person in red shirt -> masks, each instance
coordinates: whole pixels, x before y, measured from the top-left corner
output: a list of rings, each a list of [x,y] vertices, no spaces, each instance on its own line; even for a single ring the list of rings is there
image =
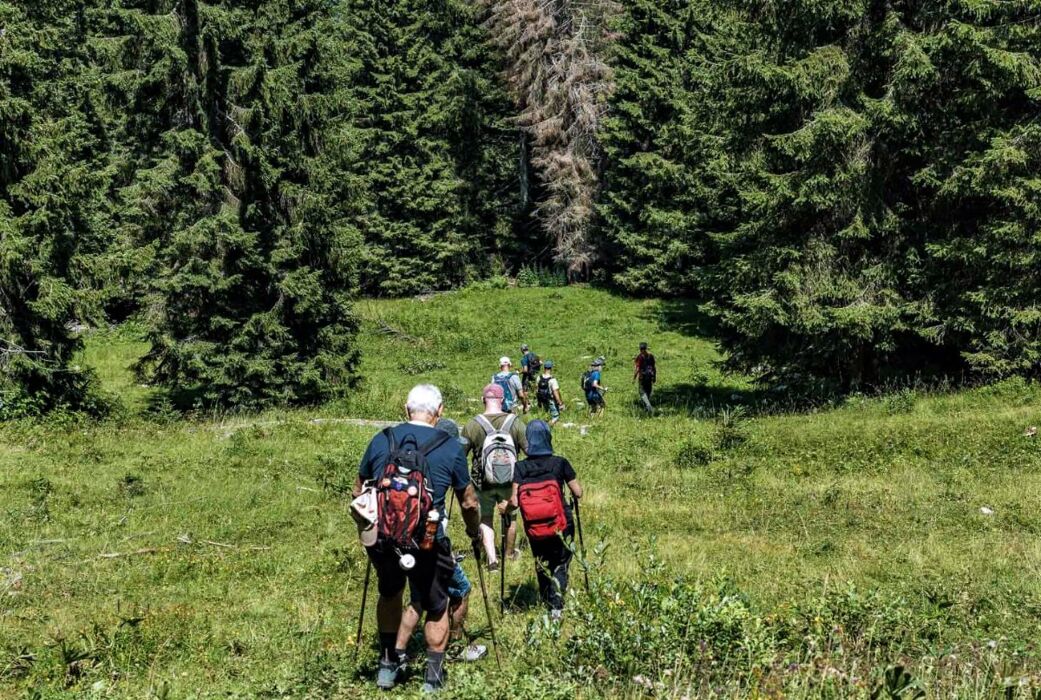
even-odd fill
[[[656,361],[654,355],[648,351],[648,345],[645,341],[639,344],[639,352],[634,358],[634,370],[633,381],[639,383],[640,399],[648,413],[654,411],[651,402],[651,397],[656,378]]]

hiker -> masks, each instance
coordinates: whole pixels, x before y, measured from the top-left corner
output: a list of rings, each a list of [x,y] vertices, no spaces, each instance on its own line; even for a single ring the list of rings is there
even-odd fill
[[[503,390],[502,408],[506,412],[512,412],[519,400],[522,407],[523,413],[527,413],[529,409],[527,394],[522,381],[518,375],[512,371],[512,364],[509,357],[504,356],[499,359],[500,371],[492,376],[491,382],[500,386]]]
[[[647,411],[653,414],[653,407],[650,400],[654,385],[656,381],[656,363],[654,355],[648,351],[648,346],[647,342],[640,342],[639,347],[639,352],[634,358],[634,371],[633,378],[634,382],[639,382],[640,399]]]
[[[521,373],[522,385],[526,393],[530,392],[535,381],[542,367],[542,363],[538,355],[530,350],[528,344],[521,344]]]
[[[512,489],[514,467],[519,450],[526,453],[527,441],[523,424],[517,416],[503,409],[503,387],[493,383],[484,387],[482,394],[485,410],[467,423],[463,428],[462,436],[472,455],[472,476],[479,496],[481,515],[480,533],[487,557],[488,568],[494,570],[499,564],[495,541],[494,520],[497,515],[505,515]],[[511,560],[520,556],[516,549],[516,518],[511,514],[506,533],[506,550]]]
[[[539,407],[550,414],[550,425],[554,425],[559,421],[560,413],[566,406],[560,394],[559,382],[553,375],[554,362],[548,358],[542,367],[542,372],[538,380],[536,391],[536,397]]]
[[[450,630],[449,635],[449,644],[463,639],[465,632],[465,622],[468,611],[468,601],[472,586],[461,566],[462,555],[454,555],[455,569],[447,590],[449,601],[448,610]],[[419,622],[421,613],[417,601],[412,601],[404,609],[397,635],[396,648],[405,650]],[[465,662],[474,662],[484,657],[487,652],[487,646],[479,644],[467,644],[459,654],[458,659]],[[437,429],[446,432],[461,445],[463,444],[458,425],[451,419],[441,418],[436,425]],[[440,523],[443,532],[453,513],[446,511],[445,517]]]
[[[550,609],[552,619],[559,620],[562,616],[568,580],[568,570],[572,555],[572,543],[575,528],[571,506],[565,501],[563,488],[566,484],[573,500],[582,498],[582,490],[573,467],[567,459],[553,454],[551,429],[544,421],[534,420],[527,427],[527,459],[517,463],[510,504],[510,510],[520,510],[532,554],[535,559],[540,598]]]
[[[598,357],[592,362],[588,371],[583,374],[582,381],[582,386],[591,414],[598,416],[602,414],[606,406],[604,398],[604,393],[607,389],[602,386],[602,373],[606,360],[602,357]]]
[[[402,616],[402,595],[407,580],[411,599],[427,615],[424,629],[428,653],[423,691],[436,692],[444,682],[444,658],[449,636],[449,590],[456,564],[448,538],[439,523],[445,518],[445,497],[450,487],[459,502],[467,535],[473,540],[480,536],[480,504],[466,468],[466,456],[459,442],[434,427],[443,413],[442,393],[434,385],[422,384],[411,389],[406,404],[407,422],[383,430],[372,438],[362,459],[354,489],[355,498],[377,503],[373,523],[361,530],[361,538],[378,579],[377,619],[381,646],[376,686],[387,691],[398,682],[406,650],[396,644]]]

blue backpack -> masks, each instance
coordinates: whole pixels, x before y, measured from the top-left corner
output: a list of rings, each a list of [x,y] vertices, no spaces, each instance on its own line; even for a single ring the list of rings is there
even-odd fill
[[[503,410],[508,412],[511,408],[514,402],[514,398],[510,384],[510,378],[514,375],[510,374],[502,375],[500,372],[492,376],[492,381],[503,389],[504,398],[503,401]]]

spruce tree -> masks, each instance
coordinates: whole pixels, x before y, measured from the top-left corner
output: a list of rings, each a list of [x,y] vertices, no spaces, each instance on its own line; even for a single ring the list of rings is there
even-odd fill
[[[519,211],[514,160],[516,138],[508,123],[509,103],[502,89],[495,84],[496,66],[482,40],[474,8],[458,0],[380,2],[352,0],[345,9],[358,31],[360,68],[350,89],[355,99],[350,118],[361,127],[363,149],[359,162],[351,166],[363,179],[367,203],[359,224],[366,241],[361,285],[368,293],[398,295],[456,286],[489,268],[489,254],[496,252],[497,239],[511,236]]]
[[[0,371],[2,375],[3,404],[0,416],[47,410],[60,406],[97,413],[105,407],[95,391],[93,374],[73,362],[81,344],[75,325],[98,318],[95,300],[86,287],[91,258],[107,248],[109,169],[106,134],[96,109],[85,51],[87,32],[86,8],[83,3],[73,10],[58,2],[15,3],[0,2],[0,183]]]
[[[122,218],[131,239],[153,242],[156,248],[154,293],[149,310],[151,350],[138,367],[150,379],[202,404],[247,408],[322,400],[343,391],[352,380],[357,355],[352,342],[355,326],[348,299],[357,285],[358,231],[351,221],[358,207],[352,179],[337,172],[337,162],[356,153],[353,132],[338,127],[338,116],[352,107],[345,87],[351,80],[349,33],[343,18],[323,2],[251,3],[179,0],[174,9],[184,20],[176,33],[142,31],[157,28],[155,12],[169,11],[169,7],[140,5],[116,20],[141,33],[127,35],[147,48],[146,55],[170,55],[168,67],[179,80],[166,84],[145,80],[131,86],[135,99],[147,101],[151,89],[165,89],[168,99],[152,103],[162,108],[160,149],[131,156],[141,167],[135,172]],[[130,128],[152,129],[145,122]]]

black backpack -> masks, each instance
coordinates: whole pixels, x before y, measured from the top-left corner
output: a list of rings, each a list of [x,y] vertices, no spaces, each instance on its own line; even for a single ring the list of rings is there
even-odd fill
[[[537,400],[541,403],[549,403],[552,399],[552,393],[550,389],[550,377],[540,376],[537,387],[537,393],[536,391]]]
[[[592,372],[588,370],[582,374],[581,383],[581,387],[582,391],[587,392],[591,391],[592,383]]]
[[[648,354],[642,361],[640,364],[640,375],[645,378],[654,378],[656,375],[656,365],[654,355]]]
[[[541,359],[535,353],[530,353],[528,359],[528,371],[530,376],[536,376],[541,369],[542,365]]]

